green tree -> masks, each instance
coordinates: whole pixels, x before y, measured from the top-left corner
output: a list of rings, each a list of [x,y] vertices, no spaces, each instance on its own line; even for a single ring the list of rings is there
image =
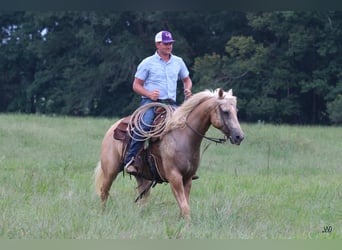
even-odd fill
[[[231,37],[226,44],[225,54],[206,54],[195,59],[194,72],[194,79],[199,82],[201,87],[209,83],[214,86],[219,85],[236,88],[240,101],[240,115],[243,119],[252,121],[263,119],[273,122],[304,123],[328,123],[326,112],[326,101],[334,99],[341,91],[339,85],[341,74],[341,12],[310,12],[282,11],[280,12],[256,12],[246,13],[249,27],[248,36],[240,34]]]
[[[177,41],[174,47],[174,53],[183,57],[190,69],[194,85],[194,92],[205,89],[232,88],[239,99],[239,118],[246,121],[263,120],[273,122],[322,124],[332,122],[331,106],[342,92],[342,47],[342,11],[275,11],[271,12],[199,11],[176,12],[168,11],[126,11],[120,12],[98,11],[49,11],[41,12],[19,11],[17,12],[2,12],[0,16],[1,35],[0,66],[0,112],[38,112],[70,115],[123,116],[129,114],[138,106],[139,98],[132,90],[132,83],[137,65],[144,58],[154,53],[153,35],[161,29],[168,29],[173,33]],[[178,102],[182,103],[182,87],[178,93]]]
[[[335,100],[327,103],[327,111],[329,115],[329,117],[332,123],[337,124],[342,124],[342,96],[340,93]]]
[[[281,83],[277,91],[279,93],[278,98],[283,99],[293,100],[294,114],[290,120],[286,119],[288,121],[310,123],[327,122],[327,118],[325,114],[325,101],[327,97],[335,87],[338,80],[338,73],[336,69],[341,67],[340,56],[340,47],[341,33],[340,29],[341,21],[341,17],[339,12],[305,12],[285,11],[287,12],[257,13],[253,13],[248,15],[251,25],[259,35],[258,36],[263,42],[269,44],[272,49],[270,52],[269,65],[273,65],[276,73],[285,70],[286,74],[282,76],[277,74],[272,73],[268,76],[273,80],[269,83],[272,88],[278,85],[272,83],[276,82]],[[287,97],[283,95],[287,93]]]
[[[12,111],[33,112],[31,104],[32,100],[26,95],[26,89],[32,81],[34,69],[34,56],[24,49],[25,47],[22,42],[25,38],[21,36],[21,29],[20,25],[24,18],[24,12],[5,12],[0,15],[1,36],[0,51],[0,112]]]
[[[257,83],[251,80],[262,72],[266,64],[268,49],[261,44],[257,44],[252,37],[240,36],[234,36],[226,43],[224,55],[219,55],[215,53],[209,54],[196,58],[193,69],[194,69],[194,79],[197,84],[196,89],[202,89],[210,83],[211,88],[215,88],[222,87],[226,89],[233,88],[236,93],[241,97],[239,104],[242,111],[242,117],[246,114],[244,106],[247,102],[248,98],[253,98],[258,88]]]

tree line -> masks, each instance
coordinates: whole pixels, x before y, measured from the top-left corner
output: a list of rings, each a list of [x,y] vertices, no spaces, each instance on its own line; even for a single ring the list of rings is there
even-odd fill
[[[218,11],[205,12],[197,11],[176,12],[168,11],[122,11],[118,12],[102,11],[46,11],[42,12],[22,11],[1,12],[0,19],[1,30],[0,57],[0,112],[38,113],[64,115],[121,117],[129,114],[138,106],[139,98],[132,90],[132,84],[136,67],[141,60],[155,52],[154,35],[162,29],[171,31],[176,41],[173,50],[174,54],[181,56],[188,65],[193,82],[193,92],[221,87],[227,90],[231,88],[238,99],[239,119],[246,122],[264,121],[275,123],[304,124],[342,124],[342,11],[282,11],[260,12]],[[181,83],[177,99],[179,104],[183,101]]]

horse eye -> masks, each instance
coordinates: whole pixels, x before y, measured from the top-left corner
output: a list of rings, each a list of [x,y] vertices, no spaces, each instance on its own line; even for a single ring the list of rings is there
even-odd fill
[[[223,113],[228,116],[230,115],[230,111],[228,110],[223,110]]]

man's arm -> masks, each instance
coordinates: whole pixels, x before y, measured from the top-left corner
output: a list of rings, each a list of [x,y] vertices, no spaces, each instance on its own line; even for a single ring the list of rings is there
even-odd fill
[[[158,90],[154,90],[151,92],[147,91],[143,86],[144,81],[140,79],[135,77],[135,78],[133,82],[133,90],[138,94],[141,96],[144,96],[151,99],[155,101],[156,100],[159,98],[159,92]]]
[[[192,94],[191,90],[192,86],[192,81],[190,77],[188,75],[187,77],[182,79],[183,84],[184,88],[184,93],[185,99],[189,98]]]

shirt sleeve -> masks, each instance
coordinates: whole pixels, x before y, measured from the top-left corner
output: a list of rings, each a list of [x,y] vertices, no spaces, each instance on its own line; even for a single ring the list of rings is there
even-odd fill
[[[144,60],[138,65],[137,70],[135,74],[135,77],[140,79],[144,81],[147,79],[149,72],[147,65],[147,62]]]

